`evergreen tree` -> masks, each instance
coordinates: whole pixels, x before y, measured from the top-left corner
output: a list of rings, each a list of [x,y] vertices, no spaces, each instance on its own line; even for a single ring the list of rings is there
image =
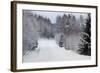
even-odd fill
[[[80,53],[81,54],[91,56],[91,46],[90,48],[91,44],[91,22],[90,13],[89,13],[87,18],[86,21],[86,25],[81,35],[82,37],[80,47],[80,51],[79,49]]]

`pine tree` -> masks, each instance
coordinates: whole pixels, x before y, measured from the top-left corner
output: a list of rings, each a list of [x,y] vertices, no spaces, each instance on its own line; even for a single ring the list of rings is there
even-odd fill
[[[80,47],[80,51],[79,49],[80,53],[81,54],[91,56],[91,46],[90,48],[91,44],[91,22],[90,13],[89,13],[87,18],[86,21],[86,25],[81,35],[82,37]]]

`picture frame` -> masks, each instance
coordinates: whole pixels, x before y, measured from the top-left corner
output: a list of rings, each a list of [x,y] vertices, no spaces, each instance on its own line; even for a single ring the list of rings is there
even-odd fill
[[[15,72],[26,71],[35,71],[44,70],[63,69],[76,68],[91,67],[95,67],[98,65],[97,62],[97,39],[98,41],[97,34],[97,21],[98,23],[97,16],[98,16],[97,13],[98,11],[97,6],[83,5],[66,4],[54,3],[33,2],[20,1],[11,1],[11,71]]]

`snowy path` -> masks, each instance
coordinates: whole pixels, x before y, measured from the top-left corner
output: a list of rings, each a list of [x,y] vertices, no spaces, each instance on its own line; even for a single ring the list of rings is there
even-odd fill
[[[80,60],[91,59],[89,58],[91,57],[87,56],[80,55],[70,50],[65,50],[65,49],[58,46],[54,40],[50,39],[51,40],[46,39],[43,39],[39,40],[39,45],[37,49],[38,50],[32,51],[28,51],[28,54],[23,56],[23,62],[36,62],[51,61],[60,61],[75,60]]]

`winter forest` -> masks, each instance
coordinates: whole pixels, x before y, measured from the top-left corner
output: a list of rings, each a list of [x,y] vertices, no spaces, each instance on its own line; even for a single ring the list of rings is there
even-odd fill
[[[27,10],[23,10],[23,45],[23,54],[22,61],[25,62],[38,62],[53,61],[57,61],[78,60],[83,60],[90,59],[91,57],[91,14],[89,13],[68,12],[50,11],[41,11]]]

